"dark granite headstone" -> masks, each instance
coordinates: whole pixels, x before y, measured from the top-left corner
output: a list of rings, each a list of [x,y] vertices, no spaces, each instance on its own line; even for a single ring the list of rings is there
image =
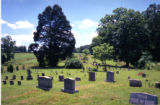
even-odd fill
[[[42,73],[42,76],[45,76],[45,73]]]
[[[158,105],[158,97],[157,96],[146,93],[132,93],[130,94],[130,98],[129,102],[130,104],[143,105]]]
[[[8,80],[8,76],[5,76],[5,80]]]
[[[156,88],[160,88],[160,82],[156,82],[155,85]]]
[[[107,74],[107,80],[105,81],[110,82],[115,82],[114,79],[114,72],[108,71]]]
[[[116,71],[116,74],[119,74],[119,71]]]
[[[64,80],[64,88],[61,89],[61,91],[69,93],[74,93],[79,91],[75,89],[75,80],[71,78],[67,78],[65,79]]]
[[[59,81],[64,81],[64,76],[63,75],[59,75]]]
[[[134,79],[130,79],[129,81],[130,85],[130,87],[142,87],[142,82],[139,80]]]
[[[89,81],[95,81],[95,72],[89,72]]]
[[[130,75],[129,77],[128,75],[128,79],[131,79]]]
[[[46,90],[50,90],[48,89],[52,88],[52,82],[53,78],[52,77],[44,76],[39,76],[38,79],[38,86],[36,87]]]
[[[17,84],[20,85],[21,85],[21,81],[17,81]]]
[[[145,72],[144,74],[143,72],[142,77],[145,78],[146,76]]]
[[[24,79],[22,75],[21,78],[22,81]]]
[[[10,85],[14,85],[14,81],[12,80],[10,80]]]
[[[77,81],[81,81],[81,78],[80,77],[76,77],[75,80]]]
[[[15,80],[16,79],[16,75],[13,75],[11,80]]]
[[[31,72],[28,68],[27,73],[27,80],[32,80],[33,79],[31,75]]]
[[[4,85],[7,84],[6,80],[4,80],[2,81]]]

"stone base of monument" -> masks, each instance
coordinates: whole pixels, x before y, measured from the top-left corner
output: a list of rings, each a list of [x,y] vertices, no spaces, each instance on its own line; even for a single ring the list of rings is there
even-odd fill
[[[40,86],[36,86],[36,87],[47,91],[51,89],[49,88]]]
[[[75,89],[76,90],[71,90],[62,88],[61,91],[64,92],[73,94],[74,93],[79,92],[79,91]]]

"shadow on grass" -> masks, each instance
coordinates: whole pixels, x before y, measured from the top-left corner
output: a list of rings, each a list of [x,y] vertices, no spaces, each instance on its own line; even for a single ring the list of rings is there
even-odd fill
[[[36,69],[34,70],[39,69],[64,69],[66,67],[62,66],[52,67],[44,67],[34,66],[30,68],[32,69]]]

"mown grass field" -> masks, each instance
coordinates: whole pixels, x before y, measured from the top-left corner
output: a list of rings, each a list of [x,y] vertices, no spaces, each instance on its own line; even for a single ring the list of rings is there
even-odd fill
[[[37,63],[36,59],[33,54],[31,54],[19,53],[15,55],[15,59],[14,60],[10,62],[14,65],[18,65],[20,66],[25,65],[25,70],[21,70],[21,66],[19,71],[14,70],[14,73],[12,73],[7,73],[9,72],[2,73],[1,80],[4,79],[5,76],[9,76],[9,80],[7,80],[7,86],[2,83],[1,84],[1,97],[2,105],[128,105],[129,103],[129,99],[130,93],[135,92],[146,92],[150,94],[157,95],[158,97],[158,101],[160,104],[160,89],[155,88],[154,85],[155,82],[160,81],[160,71],[154,70],[137,70],[119,69],[115,69],[113,70],[111,67],[110,71],[114,71],[114,72],[119,71],[119,75],[115,73],[115,81],[117,82],[113,83],[105,82],[106,78],[106,72],[103,72],[102,67],[99,67],[99,71],[97,72],[96,73],[96,80],[97,81],[93,82],[88,81],[88,67],[95,68],[97,68],[90,64],[94,61],[89,55],[89,59],[88,63],[84,64],[85,68],[85,72],[80,72],[83,70],[79,69],[68,69],[62,68],[64,64],[64,62],[60,62],[58,68],[47,69],[31,69],[33,78],[33,80],[26,80],[27,76],[27,68],[37,65]],[[64,78],[71,77],[69,78],[81,77],[81,81],[75,81],[76,87],[79,91],[78,93],[72,94],[65,93],[61,92],[61,88],[65,87],[64,86],[64,83],[58,81],[58,77],[61,72],[63,71]],[[43,71],[47,76],[53,76],[53,88],[52,88],[48,91],[43,90],[35,87],[38,85],[37,77],[38,73],[40,76]],[[129,87],[129,83],[128,76],[129,76],[133,79],[138,79],[142,80],[143,87]],[[9,85],[9,81],[11,78],[13,74],[16,74],[17,78],[14,81],[15,85]],[[17,85],[17,81],[20,80],[20,75],[24,75],[24,80],[21,81],[23,85],[19,86]],[[140,72],[143,72],[147,74],[146,78],[141,78],[143,77],[136,75]],[[117,63],[113,61],[107,61],[108,64],[114,65]],[[58,72],[58,75],[55,74],[55,72]],[[72,75],[67,75],[67,73],[69,73]],[[150,81],[146,82],[146,80],[147,79]]]

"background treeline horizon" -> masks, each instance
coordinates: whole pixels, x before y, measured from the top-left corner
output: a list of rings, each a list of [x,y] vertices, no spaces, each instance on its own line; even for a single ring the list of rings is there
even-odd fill
[[[75,48],[71,51],[70,52],[79,53],[83,53],[83,49],[88,49],[90,53],[94,55],[94,57],[98,59],[99,58],[95,56],[102,56],[105,54],[98,55],[94,54],[98,52],[92,52],[94,48],[97,51],[101,50],[101,48],[107,48],[102,50],[104,50],[111,46],[113,49],[112,53],[109,53],[113,56],[107,57],[106,55],[106,58],[112,58],[112,59],[126,62],[126,66],[132,65],[139,68],[143,67],[147,64],[151,65],[154,62],[159,62],[160,60],[160,4],[151,4],[145,11],[141,12],[130,9],[123,8],[123,7],[114,9],[112,14],[107,14],[103,17],[100,20],[97,30],[98,36],[97,36],[92,39],[92,43],[90,45],[86,45]],[[13,54],[9,55],[9,52],[21,52],[26,52],[26,48],[25,46],[17,47],[13,47],[16,49],[11,49],[11,45],[12,46],[15,46],[15,42],[10,38],[8,36],[8,42],[2,41],[2,48],[2,57],[3,59],[5,55],[6,56],[8,62],[9,58],[12,58]],[[44,52],[47,47],[41,48],[41,52],[37,52],[36,48],[37,48],[38,45],[34,44],[27,49],[30,49],[34,50],[33,52],[35,53],[37,57]],[[53,8],[49,7],[46,8],[44,12],[53,11],[62,13],[63,14],[61,6],[55,5]],[[68,24],[68,30],[71,30],[71,26],[69,24],[67,20],[66,19],[66,23]],[[6,47],[5,43],[11,43],[10,46]],[[47,27],[45,21],[43,21],[45,25],[37,26],[39,27],[43,26]],[[56,38],[53,34],[53,37],[52,34],[47,34],[51,37]],[[55,62],[50,60],[49,62],[53,65],[57,65],[50,62]],[[33,34],[37,36],[34,38],[38,38],[38,34]],[[60,46],[56,46],[56,50],[61,48],[57,48]],[[50,26],[55,30],[56,30],[55,27]],[[62,35],[67,33],[61,32],[61,33]],[[54,8],[56,8],[60,9],[58,11]],[[38,39],[33,39],[37,42]],[[5,47],[10,50],[5,50]],[[60,42],[63,38],[60,40],[56,40]],[[58,54],[62,53],[61,50]],[[70,36],[72,36],[72,33],[70,33]],[[72,48],[73,46],[76,43],[73,43]],[[57,58],[56,61],[57,62],[59,58]],[[58,19],[60,16],[57,15]],[[64,55],[63,59],[66,57]],[[65,52],[62,49],[63,53]],[[46,14],[42,14],[42,16],[44,15]],[[53,20],[49,20],[47,21],[51,21]],[[61,27],[60,25],[59,23],[59,27]],[[46,59],[45,57],[42,59]],[[50,19],[49,17],[46,18]],[[44,60],[39,59],[42,61]],[[41,18],[40,19],[42,22]],[[44,42],[47,43],[49,42]],[[103,45],[106,44],[108,45]],[[108,51],[103,51],[106,52]],[[44,53],[47,54],[46,52]],[[70,55],[69,53],[67,54]]]

